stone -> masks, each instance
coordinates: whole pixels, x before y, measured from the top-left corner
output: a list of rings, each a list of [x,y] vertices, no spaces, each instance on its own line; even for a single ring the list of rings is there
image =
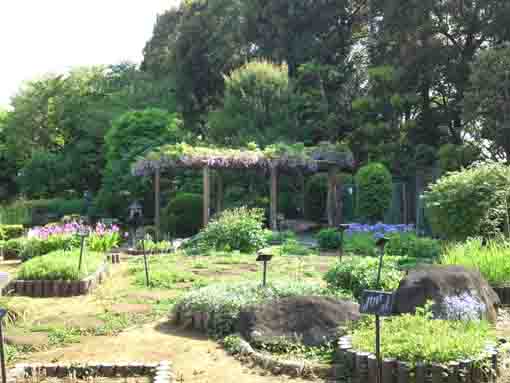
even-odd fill
[[[244,309],[240,314],[239,323],[240,333],[249,341],[268,344],[280,342],[284,340],[309,346],[320,346],[337,339],[339,327],[343,326],[352,321],[357,321],[360,316],[358,304],[348,301],[339,300],[328,297],[305,297],[287,298]]]
[[[499,297],[478,271],[467,269],[461,266],[447,266],[431,265],[421,267],[410,272],[400,283],[394,297],[394,312],[398,314],[415,312],[416,308],[425,305],[427,301],[433,301],[432,311],[435,317],[446,319],[486,319],[495,323],[497,319],[497,308],[500,303]]]

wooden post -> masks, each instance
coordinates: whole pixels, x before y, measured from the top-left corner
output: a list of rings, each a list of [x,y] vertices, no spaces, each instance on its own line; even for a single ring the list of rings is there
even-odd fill
[[[342,204],[340,199],[341,195],[338,185],[337,169],[334,165],[328,169],[328,190],[327,207],[328,225],[332,227],[337,227],[341,222],[341,214]]]
[[[336,188],[335,220],[335,227],[338,228],[343,222],[343,187],[342,182],[337,178],[339,177],[335,177],[336,179],[336,184],[335,188]]]
[[[305,176],[303,172],[299,172],[298,175],[299,184],[300,192],[299,208],[300,208],[302,216],[306,217],[305,213],[306,207],[306,193]]]
[[[273,231],[278,229],[277,220],[278,209],[277,205],[278,197],[278,171],[276,167],[271,167],[270,170],[270,227]]]
[[[204,167],[203,170],[203,224],[204,228],[208,224],[210,216],[210,170],[208,167]]]
[[[216,213],[220,213],[223,209],[223,178],[221,170],[217,170],[216,175]]]
[[[154,180],[155,203],[155,231],[156,241],[160,240],[161,229],[160,212],[160,170],[161,169],[157,168],[155,173]]]

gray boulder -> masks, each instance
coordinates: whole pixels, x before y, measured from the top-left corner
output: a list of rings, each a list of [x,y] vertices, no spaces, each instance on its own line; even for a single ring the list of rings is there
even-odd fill
[[[497,308],[500,303],[499,297],[478,271],[467,269],[461,266],[424,266],[412,271],[401,281],[394,298],[394,313],[413,313],[417,307],[424,306],[427,301],[434,301],[432,308],[435,317],[445,319],[456,319],[469,320],[486,319],[492,322],[497,321]]]
[[[337,338],[339,327],[344,326],[349,322],[358,320],[360,316],[358,304],[326,297],[292,297],[247,308],[240,313],[239,330],[242,336],[249,341],[268,344],[277,343],[284,340],[309,346],[318,346],[329,343]]]

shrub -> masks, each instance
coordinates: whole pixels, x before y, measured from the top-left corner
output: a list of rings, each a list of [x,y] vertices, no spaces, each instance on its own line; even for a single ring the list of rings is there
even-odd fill
[[[203,205],[202,196],[198,194],[186,193],[178,193],[162,211],[161,222],[163,231],[171,234],[180,238],[188,237],[196,234],[200,229],[202,225],[202,211]]]
[[[250,252],[260,249],[266,245],[265,237],[265,231],[263,227],[264,213],[263,209],[250,209],[243,207],[235,209],[227,210],[223,212],[216,218],[211,221],[204,230],[200,232],[194,244],[204,250],[238,250],[242,252]]]
[[[78,236],[66,235],[64,236],[54,236],[44,239],[34,237],[30,238],[24,237],[8,240],[10,241],[0,241],[0,246],[5,256],[11,258],[18,258],[24,261],[59,250],[70,250],[79,246],[80,242]]]
[[[464,170],[447,174],[432,185],[424,195],[427,215],[434,232],[440,236],[459,241],[476,236],[493,237],[504,231],[505,226],[508,219],[510,194],[510,167],[500,164],[490,163]]]
[[[21,225],[0,225],[0,240],[8,240],[21,237],[24,233],[24,227]]]
[[[329,288],[335,290],[348,291],[352,292],[353,296],[359,300],[364,289],[376,289],[380,288],[376,285],[379,259],[372,257],[357,257],[344,258],[334,266],[325,274],[324,278],[327,283]],[[384,260],[381,275],[381,282],[380,289],[390,291],[395,290],[403,276],[403,272],[396,270],[396,263],[398,259],[387,257]]]
[[[344,235],[344,249],[343,247],[345,253],[351,253],[356,255],[367,256],[377,256],[376,247],[376,241],[373,233],[365,233],[361,232],[355,233],[351,233],[345,232]]]
[[[413,364],[419,361],[430,363],[445,363],[467,359],[474,359],[483,353],[487,342],[495,340],[495,336],[489,324],[484,321],[480,322],[470,321],[453,321],[433,319],[429,311],[423,308],[417,308],[416,315],[406,314],[385,320],[381,330],[381,336],[384,340],[381,344],[381,353],[383,358],[393,358]],[[353,335],[352,341],[354,349],[367,352],[374,353],[375,338],[374,321],[370,320],[362,323]]]
[[[356,175],[356,183],[358,187],[358,215],[372,222],[381,221],[384,217],[386,210],[390,207],[392,196],[392,178],[390,173],[384,165],[379,163],[370,163],[359,170]]]
[[[282,246],[282,253],[286,255],[305,256],[310,255],[312,250],[308,247],[302,244],[296,239],[292,238],[287,238],[284,242]]]
[[[449,246],[441,257],[441,263],[448,265],[460,265],[469,268],[478,270],[491,285],[502,285],[510,283],[510,243],[508,242],[493,240],[484,245],[480,238],[475,238],[463,243],[454,244]]]
[[[86,252],[83,258],[82,270],[78,272],[79,256],[79,250],[69,252],[61,251],[53,252],[30,260],[24,263],[20,268],[17,275],[17,279],[24,280],[66,280],[75,281],[84,278],[97,270],[104,261],[104,256],[98,253]]]
[[[117,247],[120,243],[120,236],[118,232],[110,232],[102,234],[92,233],[86,240],[87,247],[90,251],[97,252],[107,252]]]
[[[323,229],[318,233],[317,238],[320,249],[327,250],[337,250],[341,248],[342,244],[342,234],[337,230],[333,228]]]
[[[243,282],[241,283],[217,284],[194,290],[186,294],[177,302],[176,307],[184,311],[196,311],[207,312],[214,315],[214,321],[210,321],[208,330],[210,334],[216,337],[224,337],[233,333],[235,330],[240,311],[244,308],[248,306],[287,297],[312,295],[316,296],[321,295],[331,295],[331,293],[325,290],[318,284],[298,282],[280,282],[263,288],[257,282]]]
[[[419,237],[414,233],[409,232],[407,233],[393,234],[389,236],[389,241],[385,248],[385,254],[392,256],[407,257],[432,260],[439,258],[441,250],[441,245],[439,241],[431,238]]]

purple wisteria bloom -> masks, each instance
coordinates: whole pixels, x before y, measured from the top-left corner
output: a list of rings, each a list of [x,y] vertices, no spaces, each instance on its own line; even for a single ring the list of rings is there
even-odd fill
[[[351,223],[348,228],[345,232],[346,235],[351,235],[357,233],[369,233],[373,235],[376,240],[390,234],[397,233],[401,233],[412,232],[416,231],[414,225],[396,224],[391,224],[377,223],[373,225],[367,224]]]
[[[116,225],[107,226],[101,223],[99,223],[93,228],[79,223],[79,222],[74,221],[60,225],[48,225],[41,227],[32,228],[28,233],[28,238],[33,238],[46,239],[51,236],[64,235],[74,235],[81,231],[86,230],[91,233],[100,236],[108,235],[109,234],[119,232],[119,227]]]

